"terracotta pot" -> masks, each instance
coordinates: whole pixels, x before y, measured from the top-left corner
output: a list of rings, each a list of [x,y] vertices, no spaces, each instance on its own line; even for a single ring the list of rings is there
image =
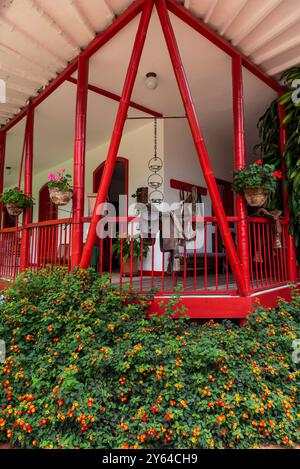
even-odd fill
[[[49,195],[52,203],[58,206],[63,206],[68,204],[72,198],[73,196],[73,191],[74,190],[70,189],[67,191],[62,191],[57,188],[53,187],[55,188],[49,188]]]
[[[123,260],[122,274],[125,276],[130,276],[130,259],[128,259],[125,263]],[[133,258],[132,267],[132,275],[138,275],[138,258],[136,257]]]
[[[263,206],[267,199],[268,195],[263,188],[260,188],[256,189],[245,189],[244,192],[245,197],[248,204],[249,205],[253,207],[259,207]]]
[[[22,213],[24,209],[23,208],[18,206],[14,203],[9,203],[5,204],[7,211],[11,216],[18,216]]]

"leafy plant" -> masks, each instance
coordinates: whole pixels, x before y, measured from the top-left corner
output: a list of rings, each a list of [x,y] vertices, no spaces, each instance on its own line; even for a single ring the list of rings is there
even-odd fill
[[[115,257],[119,258],[122,253],[123,261],[126,262],[130,257],[132,251],[133,257],[140,258],[141,256],[141,249],[142,251],[143,257],[146,257],[149,250],[149,246],[145,245],[146,244],[141,245],[141,236],[134,236],[131,238],[127,238],[118,236],[112,247]]]
[[[5,190],[1,196],[1,200],[3,204],[15,204],[17,207],[22,208],[25,210],[29,208],[34,205],[34,200],[31,195],[26,195],[23,191],[17,188],[10,188],[12,189]]]
[[[189,321],[173,297],[163,314],[146,315],[151,299],[140,296],[124,285],[122,291],[113,287],[106,278],[97,278],[93,271],[75,271],[68,275],[61,267],[36,273],[24,273],[10,289],[5,292],[0,304],[0,338],[5,340],[7,353],[5,362],[0,365],[0,440],[28,448],[108,448],[182,449],[187,448],[250,448],[270,444],[291,447],[299,441],[297,420],[300,412],[299,387],[300,371],[292,360],[292,343],[299,333],[300,298],[296,289],[291,303],[282,301],[278,309],[267,310],[261,307],[249,317],[246,325],[241,328],[228,321],[199,324]]]
[[[245,189],[257,189],[262,188],[268,193],[274,192],[276,188],[278,183],[278,179],[282,178],[280,170],[275,171],[275,166],[268,164],[263,164],[262,160],[257,160],[256,162],[247,166],[243,169],[238,170],[234,172],[233,186],[233,190],[238,193],[243,193]]]
[[[255,148],[260,149],[263,161],[269,164],[273,164],[277,169],[281,169],[280,130],[280,125],[278,113],[278,103],[284,106],[286,116],[283,122],[287,127],[287,141],[284,152],[285,173],[284,176],[288,199],[288,206],[290,210],[290,231],[294,236],[299,258],[300,260],[300,106],[299,91],[294,89],[300,79],[300,67],[295,67],[284,72],[281,77],[282,83],[289,88],[287,92],[283,94],[279,100],[274,100],[259,121],[258,126],[260,141]],[[274,204],[279,207],[283,205],[281,186],[279,186],[275,193],[275,200]]]
[[[51,188],[56,188],[62,192],[66,192],[70,190],[71,188],[71,175],[69,174],[65,174],[65,170],[64,168],[57,170],[57,175],[53,174],[55,173],[50,173],[48,177],[49,182],[48,183],[48,187]]]

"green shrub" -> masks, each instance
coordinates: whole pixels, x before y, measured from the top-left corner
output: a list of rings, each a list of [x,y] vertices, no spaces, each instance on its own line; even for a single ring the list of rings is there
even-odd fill
[[[177,311],[176,298],[171,301],[164,316],[147,318],[145,314],[150,300],[128,290],[121,292],[110,286],[107,279],[97,279],[91,271],[67,274],[61,269],[20,276],[13,288],[6,292],[0,304],[0,337],[7,342],[7,359],[0,369],[0,400],[2,408],[0,418],[0,439],[31,448],[247,448],[270,442],[288,446],[297,443],[297,419],[300,413],[297,383],[299,372],[291,360],[292,344],[298,332],[300,302],[298,293],[290,304],[282,302],[279,310],[258,309],[242,329],[226,320],[220,323],[210,321],[202,326],[192,323],[183,316],[176,320],[171,317]]]

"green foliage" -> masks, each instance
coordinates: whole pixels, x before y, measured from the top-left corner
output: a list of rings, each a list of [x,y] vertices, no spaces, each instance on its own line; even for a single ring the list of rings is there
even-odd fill
[[[141,245],[141,236],[135,236],[131,238],[125,238],[127,237],[120,238],[120,234],[113,245],[113,252],[116,258],[120,258],[121,252],[122,252],[123,261],[126,262],[130,257],[132,251],[134,257],[140,258],[141,254],[141,250],[143,247],[143,257],[146,257],[150,247],[145,244]]]
[[[261,160],[259,160],[254,163],[247,166],[243,169],[238,170],[234,172],[233,186],[233,190],[238,193],[243,193],[245,189],[254,189],[263,188],[265,192],[270,193],[274,192],[278,184],[278,180],[281,176],[281,173],[279,171],[275,171],[275,166],[268,164],[263,165]]]
[[[15,204],[19,207],[25,209],[25,210],[34,205],[34,200],[31,196],[27,195],[25,195],[22,191],[17,188],[10,188],[12,189],[5,190],[1,196],[1,200],[3,204],[11,203]]]
[[[300,99],[293,99],[299,97],[299,91],[293,89],[294,85],[299,86],[299,82],[292,83],[296,80],[300,80],[300,67],[295,67],[284,72],[281,78],[282,83],[288,87],[288,91],[278,100],[274,100],[259,121],[258,126],[260,141],[256,148],[260,149],[264,161],[269,164],[274,164],[276,168],[281,169],[280,130],[280,125],[278,113],[278,103],[282,104],[285,110],[286,116],[283,122],[287,125],[287,142],[284,155],[286,171],[285,172],[285,180],[288,197],[288,204],[290,211],[291,218],[290,229],[295,238],[299,261],[300,259]],[[273,208],[282,208],[282,196],[281,185],[275,193]]]
[[[196,325],[184,317],[174,297],[162,316],[145,317],[150,302],[129,289],[121,292],[113,288],[106,279],[97,279],[92,271],[79,271],[69,274],[58,268],[51,271],[43,271],[37,274],[25,273],[5,295],[0,304],[0,336],[7,342],[7,359],[0,369],[0,399],[2,406],[0,416],[0,440],[30,448],[248,448],[271,442],[289,446],[297,442],[297,418],[300,412],[298,391],[299,371],[291,360],[292,342],[299,332],[299,318],[300,300],[296,291],[292,304],[283,302],[278,310],[266,310],[259,308],[249,319],[247,325],[241,328],[227,321]]]

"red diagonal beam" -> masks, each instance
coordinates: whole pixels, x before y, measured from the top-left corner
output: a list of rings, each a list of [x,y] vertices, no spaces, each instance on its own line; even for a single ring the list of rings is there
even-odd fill
[[[200,128],[195,108],[192,101],[192,96],[181,59],[178,47],[167,9],[165,0],[156,0],[156,7],[171,60],[184,106],[201,167],[211,199],[212,204],[218,223],[224,244],[227,252],[231,267],[235,277],[240,294],[244,296],[247,295],[247,291],[241,265],[234,244],[220,196],[205,144]]]
[[[113,173],[122,135],[127,114],[141,56],[143,49],[151,15],[153,8],[153,0],[145,0],[143,9],[135,39],[131,57],[126,76],[119,106],[107,156],[98,192],[94,210],[80,265],[81,268],[87,268],[91,259],[93,247],[96,239],[96,232],[97,224],[101,217],[97,212],[97,208],[106,201],[107,196]]]
[[[241,57],[242,65],[261,80],[277,92],[279,92],[284,89],[283,87],[256,65],[246,56],[243,54],[228,41],[217,33],[201,20],[197,18],[184,7],[176,2],[175,0],[166,0],[166,4],[169,11],[170,11],[199,33],[226,53],[233,57],[238,54]]]
[[[51,81],[48,86],[31,101],[33,109],[37,106],[56,90],[64,81],[76,71],[78,64],[78,60],[79,56],[84,56],[88,58],[96,52],[111,39],[133,19],[140,13],[143,7],[144,0],[137,0],[132,4],[130,5],[126,11],[115,20],[113,22],[107,29],[95,37],[89,44],[56,78]],[[27,113],[27,105],[0,130],[7,131],[19,122]]]
[[[91,91],[108,98],[117,102],[120,102],[121,98],[121,96],[109,91],[91,84],[88,84],[88,89]],[[137,103],[133,101],[130,101],[129,106],[138,110],[142,112],[146,113],[155,117],[161,117],[164,116],[160,113],[144,106]],[[73,84],[77,84],[77,79],[73,78],[74,77],[69,77],[67,80]]]

